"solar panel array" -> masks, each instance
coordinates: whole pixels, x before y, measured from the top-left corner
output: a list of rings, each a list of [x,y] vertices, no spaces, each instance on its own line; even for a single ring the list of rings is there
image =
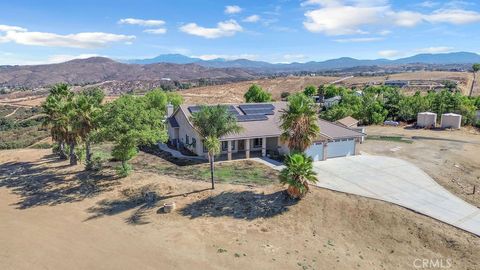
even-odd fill
[[[187,108],[192,114],[200,111],[202,107],[203,106],[191,106]],[[236,108],[234,106],[230,105],[229,104],[227,111],[228,109],[228,112],[233,114],[236,115],[240,115],[240,114]]]
[[[273,115],[275,107],[271,104],[264,104],[261,103],[257,104],[251,104],[239,105],[239,108],[243,111],[245,115]]]
[[[268,117],[264,115],[238,115],[237,117],[237,121],[240,122],[246,122],[257,121],[261,121],[268,120]]]
[[[257,104],[249,104],[239,105],[240,110],[245,114],[243,115],[234,107],[236,106],[228,105],[228,112],[236,116],[238,122],[262,121],[268,120],[267,115],[274,115],[274,110],[275,108],[273,104],[264,104],[261,103]],[[192,114],[200,111],[203,106],[191,106],[187,108]]]

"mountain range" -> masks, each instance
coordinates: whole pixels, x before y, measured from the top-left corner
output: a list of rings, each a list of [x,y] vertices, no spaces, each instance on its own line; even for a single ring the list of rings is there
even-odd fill
[[[455,53],[433,54],[420,54],[410,57],[393,60],[384,59],[362,60],[345,57],[320,62],[314,61],[303,63],[278,64],[244,59],[229,60],[223,59],[203,60],[178,54],[161,55],[151,59],[120,61],[102,57],[95,57],[84,59],[78,59],[56,64],[16,66],[0,66],[0,88],[13,89],[35,89],[61,82],[77,85],[85,85],[109,82],[118,82],[112,88],[131,90],[148,87],[168,84],[172,87],[177,87],[181,83],[191,83],[198,85],[221,83],[252,79],[264,76],[309,72],[358,74],[364,72],[372,74],[379,74],[401,72],[426,69],[431,70],[469,70],[472,63],[480,62],[480,55],[466,52],[459,52]],[[123,87],[117,87],[118,83]]]
[[[160,55],[156,57],[147,59],[136,59],[123,61],[126,63],[135,64],[170,63],[181,64],[195,64],[206,67],[223,68],[239,68],[253,70],[260,72],[285,72],[308,71],[319,71],[340,69],[356,67],[375,66],[394,66],[410,64],[428,64],[432,65],[471,64],[480,62],[480,55],[475,53],[467,52],[454,52],[452,53],[426,54],[419,54],[412,56],[393,60],[385,59],[363,60],[353,58],[345,57],[323,61],[312,61],[304,63],[295,62],[286,64],[284,63],[273,63],[243,59],[228,60],[220,58],[209,60],[203,60],[199,58],[191,57],[179,54],[168,54]]]

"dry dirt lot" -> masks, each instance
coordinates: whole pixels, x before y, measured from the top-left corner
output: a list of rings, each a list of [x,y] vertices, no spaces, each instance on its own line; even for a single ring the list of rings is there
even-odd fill
[[[368,135],[378,135],[387,136],[382,140],[368,140],[360,146],[359,150],[366,153],[371,154],[395,157],[407,160],[418,166],[426,172],[440,184],[456,195],[475,206],[480,207],[480,133],[472,128],[465,128],[461,130],[435,130],[413,129],[402,127],[369,126],[366,130]],[[391,138],[400,138],[406,142],[398,141]],[[476,188],[476,193],[472,194],[474,185]]]
[[[218,184],[215,191],[208,190],[209,182],[179,179],[152,172],[138,170],[126,179],[116,179],[108,169],[99,177],[81,172],[82,166],[73,167],[52,157],[49,150],[22,149],[11,151],[0,151],[0,269],[7,269],[407,269],[413,269],[415,260],[429,259],[452,263],[452,269],[479,269],[480,238],[432,219],[391,204],[316,188],[312,189],[306,198],[298,202],[287,199],[282,187],[276,184],[259,187],[239,185]],[[162,203],[175,201],[178,209],[168,215],[160,211]],[[135,162],[146,160],[151,163],[156,159],[142,152]]]

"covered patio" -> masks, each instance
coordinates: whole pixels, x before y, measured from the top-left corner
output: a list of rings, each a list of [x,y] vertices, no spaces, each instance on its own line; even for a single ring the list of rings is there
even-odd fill
[[[252,157],[264,157],[268,156],[277,155],[280,151],[280,146],[281,144],[278,136],[274,137],[257,137],[240,139],[226,140],[221,140],[221,155],[220,159],[232,160],[233,159],[248,159]]]

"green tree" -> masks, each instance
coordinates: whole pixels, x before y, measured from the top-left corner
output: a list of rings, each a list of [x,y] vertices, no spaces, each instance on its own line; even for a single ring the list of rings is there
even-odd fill
[[[265,91],[259,86],[255,84],[252,84],[248,90],[244,95],[245,101],[248,103],[257,103],[268,102],[272,100],[271,98],[271,94]]]
[[[317,182],[316,174],[313,169],[313,160],[309,157],[302,153],[294,153],[296,154],[287,155],[285,159],[284,163],[286,167],[282,170],[279,177],[281,184],[288,185],[287,192],[292,198],[301,198],[305,196],[309,189],[309,182],[313,183]]]
[[[114,142],[114,146],[112,150],[112,156],[122,162],[122,166],[120,171],[122,176],[126,176],[131,169],[128,163],[128,161],[138,154],[138,146],[143,145],[153,144],[166,141],[168,137],[164,120],[165,118],[165,111],[156,107],[154,103],[148,98],[129,95],[124,95],[116,100],[106,105],[101,117],[101,128],[99,132],[102,139]]]
[[[202,142],[208,152],[208,156],[210,164],[211,179],[212,189],[214,189],[214,156],[220,152],[220,138],[227,135],[237,133],[241,131],[241,127],[237,124],[237,120],[235,116],[228,112],[227,106],[221,105],[215,106],[204,106],[197,112],[192,114],[190,120],[197,131],[202,138]]]
[[[281,139],[287,142],[290,149],[294,151],[298,151],[302,152],[310,146],[315,138],[319,135],[319,131],[317,110],[315,104],[312,99],[306,96],[302,93],[297,93],[290,96],[288,102],[287,108],[282,111],[281,120],[281,128],[283,132],[281,135]]]
[[[166,92],[159,88],[157,88],[147,93],[145,96],[149,101],[151,105],[152,106],[158,109],[166,112],[167,106],[169,103],[171,104],[176,108],[182,104],[183,100],[182,96],[176,93],[172,92]]]
[[[309,86],[306,86],[303,92],[305,95],[311,97],[315,95],[316,93],[317,95],[317,89],[316,87],[312,85],[307,85]]]

